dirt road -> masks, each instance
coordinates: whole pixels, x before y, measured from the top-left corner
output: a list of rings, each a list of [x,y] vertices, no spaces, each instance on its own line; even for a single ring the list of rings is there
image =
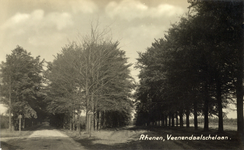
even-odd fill
[[[98,132],[93,132],[92,136],[90,139],[87,134],[81,134],[77,136],[73,133],[77,133],[67,130],[57,130],[47,125],[46,125],[33,132],[30,136],[26,137],[9,139],[3,140],[1,137],[1,145],[0,147],[4,150],[79,150],[88,149],[86,150],[95,149],[99,150],[102,149],[121,149],[136,150],[134,149],[143,150],[155,149],[176,150],[189,150],[187,149],[206,150],[218,149],[225,150],[238,150],[242,149],[234,131],[230,132],[220,133],[214,131],[204,132],[200,130],[195,132],[194,128],[170,128],[172,127],[164,128],[138,128],[140,127],[132,128],[125,128],[118,130],[102,130]],[[189,137],[194,136],[198,137],[203,135],[207,137],[210,134],[215,137],[218,136],[228,136],[229,140],[178,140],[170,137]],[[66,136],[69,135],[70,137]],[[73,139],[69,138],[72,137]]]
[[[66,135],[63,134],[59,131],[48,126],[49,125],[43,126],[28,137],[16,138],[3,140],[5,138],[1,139],[1,146],[2,150],[81,150],[85,149],[81,145],[70,138]]]

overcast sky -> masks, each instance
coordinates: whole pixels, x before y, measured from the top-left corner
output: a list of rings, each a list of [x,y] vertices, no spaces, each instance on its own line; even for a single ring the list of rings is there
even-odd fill
[[[113,40],[120,42],[120,48],[126,51],[126,55],[129,59],[129,63],[135,63],[138,56],[138,52],[144,52],[148,46],[149,48],[154,39],[162,38],[172,22],[175,23],[187,10],[188,5],[187,0],[118,0],[116,1],[108,0],[36,0],[6,0],[0,2],[0,50],[1,52],[0,61],[5,61],[6,54],[10,54],[13,49],[18,45],[24,48],[34,56],[40,55],[45,60],[50,61],[54,58],[53,56],[60,52],[62,47],[69,43],[69,41],[77,40],[77,36],[84,36],[90,33],[91,25],[91,21],[95,22],[99,19],[99,26],[100,30],[107,28],[111,30],[110,34]],[[131,69],[133,77],[136,77],[139,71],[132,68]]]
[[[125,51],[130,63],[135,63],[138,56],[138,52],[144,52],[148,46],[149,48],[154,39],[162,38],[171,24],[179,20],[180,16],[185,14],[189,5],[186,0],[102,0],[18,0],[0,0],[0,62],[5,61],[6,57],[6,54],[11,54],[11,50],[15,49],[18,44],[29,52],[35,57],[40,55],[43,60],[52,61],[55,55],[61,51],[62,47],[69,43],[69,41],[77,40],[77,36],[84,36],[90,34],[91,22],[95,22],[99,20],[99,29],[109,28],[111,31],[112,40],[120,42],[120,48]],[[132,76],[137,80],[137,76],[139,72],[132,67],[131,72]]]

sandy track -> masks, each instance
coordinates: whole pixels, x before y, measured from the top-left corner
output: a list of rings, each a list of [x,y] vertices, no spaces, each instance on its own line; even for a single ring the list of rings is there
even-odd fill
[[[2,150],[83,150],[84,148],[81,144],[76,142],[72,139],[66,135],[55,129],[53,129],[48,126],[42,126],[41,128],[35,131],[29,136],[28,137],[14,138],[4,141],[1,140],[1,146]]]

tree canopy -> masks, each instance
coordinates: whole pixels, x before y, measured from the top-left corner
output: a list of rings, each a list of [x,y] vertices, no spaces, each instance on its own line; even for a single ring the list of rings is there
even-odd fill
[[[87,120],[87,128],[96,126],[102,122],[100,120],[103,112],[103,120],[105,114],[111,117],[103,126],[116,126],[125,125],[131,118],[132,101],[130,100],[131,94],[130,94],[133,87],[133,78],[131,77],[129,67],[132,65],[127,63],[127,59],[125,56],[125,52],[118,48],[119,44],[118,42],[113,42],[110,40],[103,40],[97,38],[99,33],[92,33],[90,40],[85,40],[81,43],[74,42],[68,45],[63,48],[61,54],[57,54],[54,61],[49,63],[48,68],[45,75],[49,83],[48,86],[49,91],[48,98],[48,108],[53,113],[63,113],[69,116],[70,128],[72,123],[74,124],[74,117],[85,111],[88,117],[89,112],[93,114],[89,125]]]
[[[17,46],[12,52],[11,54],[6,56],[6,62],[2,62],[1,67],[1,80],[2,78],[1,87],[1,97],[2,95],[1,101],[9,108],[9,113],[14,115],[14,121],[18,115],[22,115],[26,118],[37,118],[38,114],[37,112],[41,112],[40,110],[43,103],[42,101],[44,94],[42,90],[43,85],[42,84],[42,71],[43,61],[41,61],[39,56],[35,58],[31,57],[31,53],[29,53],[21,47]],[[11,115],[10,116],[10,130],[11,128]]]
[[[180,116],[181,125],[182,127],[182,115],[186,113],[186,118],[187,126],[189,126],[189,114],[193,111],[195,122],[195,127],[197,130],[197,115],[204,115],[204,129],[208,131],[208,115],[215,115],[219,117],[219,130],[223,132],[223,113],[222,108],[227,107],[227,104],[232,103],[234,95],[241,87],[236,87],[237,83],[240,83],[243,77],[238,76],[239,72],[243,72],[238,66],[243,63],[240,57],[243,57],[242,51],[243,37],[241,29],[242,23],[242,7],[241,2],[227,1],[191,1],[188,14],[182,17],[178,23],[172,24],[167,33],[163,38],[157,39],[153,42],[151,47],[147,48],[146,52],[139,54],[137,67],[141,69],[139,77],[140,83],[136,93],[137,101],[137,125],[148,124],[168,117],[172,118],[172,125],[174,118]],[[242,114],[243,120],[243,113],[241,113],[241,108],[238,108],[238,114]],[[242,101],[238,106],[243,106],[243,96]]]

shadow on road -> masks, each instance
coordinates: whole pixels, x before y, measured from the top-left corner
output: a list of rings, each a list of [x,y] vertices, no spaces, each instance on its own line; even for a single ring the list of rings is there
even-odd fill
[[[2,142],[1,140],[1,147],[3,150],[7,149],[5,150],[17,150],[24,149],[22,147],[14,145],[11,145],[5,142]]]

